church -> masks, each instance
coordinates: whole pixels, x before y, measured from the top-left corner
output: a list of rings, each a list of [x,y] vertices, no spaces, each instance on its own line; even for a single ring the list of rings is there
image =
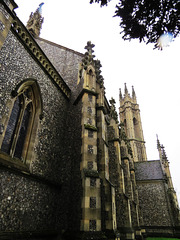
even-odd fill
[[[31,14],[25,27],[13,10],[18,7],[14,0],[2,0],[0,4],[0,175],[1,179],[0,230],[0,239],[12,240],[16,239],[45,240],[91,240],[135,240],[175,238],[180,238],[180,211],[170,172],[169,163],[163,146],[157,137],[157,150],[159,154],[159,160],[148,160],[139,108],[134,87],[131,94],[125,83],[124,90],[119,92],[119,111],[117,112],[114,99],[107,100],[105,92],[104,80],[101,74],[101,62],[95,59],[94,50],[94,45],[89,41],[85,47],[85,54],[76,51],[46,40],[39,37],[43,21],[40,4],[36,11]]]

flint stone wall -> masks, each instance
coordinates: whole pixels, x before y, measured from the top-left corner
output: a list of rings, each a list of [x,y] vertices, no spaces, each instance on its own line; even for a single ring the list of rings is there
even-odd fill
[[[166,192],[165,186],[163,181],[157,181],[159,182],[139,183],[137,184],[139,199],[139,203],[141,210],[143,216],[144,226],[171,226],[171,217],[168,210],[169,209]]]
[[[34,231],[44,229],[68,229],[68,224],[70,200],[73,198],[69,194],[69,189],[72,189],[72,163],[75,159],[80,162],[81,129],[80,122],[81,104],[74,106],[66,99],[61,91],[56,88],[56,87],[19,41],[10,31],[1,50],[0,57],[0,120],[8,115],[7,101],[11,101],[11,93],[19,83],[28,78],[36,79],[39,85],[42,97],[43,105],[43,119],[39,122],[37,134],[35,141],[34,156],[31,163],[30,170],[33,175],[45,180],[53,183],[50,186],[45,183],[39,183],[36,179],[26,177],[20,174],[1,169],[0,174],[1,180],[1,210],[2,214],[1,223],[1,231],[14,231],[18,230],[29,231]],[[75,136],[77,142],[73,142]],[[73,148],[73,153],[69,153]]]

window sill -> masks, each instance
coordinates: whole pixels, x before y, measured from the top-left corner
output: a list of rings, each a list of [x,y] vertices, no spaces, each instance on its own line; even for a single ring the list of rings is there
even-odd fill
[[[16,158],[12,158],[7,154],[1,151],[0,152],[0,167],[8,169],[13,172],[19,175],[20,174],[24,177],[25,177],[34,181],[36,181],[46,185],[48,185],[56,189],[60,190],[62,185],[61,183],[58,183],[45,178],[42,176],[40,176],[30,173],[30,171],[27,165],[24,164],[20,159]]]
[[[13,158],[9,156],[9,155],[5,153],[0,151],[0,165],[6,167],[19,170],[28,174],[30,173],[28,168],[21,160],[17,158]]]

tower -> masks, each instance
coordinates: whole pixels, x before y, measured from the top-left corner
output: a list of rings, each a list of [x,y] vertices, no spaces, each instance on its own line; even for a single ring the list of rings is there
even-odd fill
[[[129,95],[127,87],[125,83],[124,97],[123,95],[122,97],[121,88],[120,91],[120,96],[119,94],[120,102],[120,107],[119,111],[120,115],[120,120],[124,125],[125,131],[128,138],[130,142],[133,154],[134,160],[135,162],[140,161],[146,161],[147,159],[145,144],[142,127],[140,114],[139,105],[137,104],[136,95],[134,89],[134,87],[132,87],[132,97]]]
[[[41,3],[38,8],[33,14],[33,11],[30,15],[29,19],[27,23],[27,26],[26,26],[29,31],[34,37],[38,37],[40,34],[40,32],[44,18],[42,16],[42,5],[45,3]]]

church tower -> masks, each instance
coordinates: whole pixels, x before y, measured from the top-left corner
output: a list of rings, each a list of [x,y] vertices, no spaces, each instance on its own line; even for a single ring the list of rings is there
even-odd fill
[[[129,95],[127,87],[125,83],[124,97],[123,95],[122,97],[121,88],[120,91],[120,96],[119,94],[120,102],[120,107],[119,111],[120,115],[120,122],[124,124],[125,131],[128,138],[130,142],[133,154],[134,160],[135,162],[142,161],[146,161],[147,159],[145,144],[142,127],[140,113],[139,106],[137,103],[136,96],[133,86],[132,89],[132,97]]]
[[[27,23],[27,26],[26,26],[29,31],[34,37],[38,37],[40,34],[40,32],[44,18],[42,16],[42,5],[45,3],[41,3],[38,8],[33,14],[33,11],[30,15],[29,19]]]

